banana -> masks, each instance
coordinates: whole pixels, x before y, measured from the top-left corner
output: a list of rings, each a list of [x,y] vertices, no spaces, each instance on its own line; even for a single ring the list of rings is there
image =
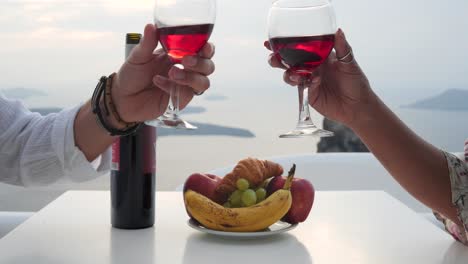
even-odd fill
[[[206,197],[196,192],[189,190],[185,192],[184,197],[186,208],[190,215],[205,227],[215,230],[234,232],[252,232],[262,230],[267,228],[282,218],[290,209],[292,202],[292,198],[290,189],[295,169],[295,164],[290,172],[287,180],[283,188],[275,192],[263,201],[253,206],[242,208],[226,208],[218,204]]]

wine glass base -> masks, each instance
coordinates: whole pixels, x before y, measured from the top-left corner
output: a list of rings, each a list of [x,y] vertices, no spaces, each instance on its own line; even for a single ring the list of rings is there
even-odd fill
[[[326,137],[330,137],[335,136],[333,132],[317,128],[313,127],[315,128],[310,128],[296,129],[280,135],[279,137],[282,138],[294,138],[313,137],[317,137],[321,138]]]
[[[198,129],[197,127],[189,123],[188,122],[177,117],[168,117],[163,115],[159,118],[155,120],[147,121],[145,123],[146,125],[163,128],[177,129],[190,130],[194,130]]]

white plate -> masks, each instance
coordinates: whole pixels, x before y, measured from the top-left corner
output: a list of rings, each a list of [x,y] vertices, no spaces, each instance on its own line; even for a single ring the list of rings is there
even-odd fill
[[[246,238],[251,238],[264,237],[279,234],[293,229],[299,224],[290,224],[285,222],[279,221],[274,224],[267,229],[261,231],[251,232],[230,232],[220,231],[209,229],[203,226],[196,221],[192,219],[188,220],[188,225],[196,230],[210,234],[214,235],[227,237]]]

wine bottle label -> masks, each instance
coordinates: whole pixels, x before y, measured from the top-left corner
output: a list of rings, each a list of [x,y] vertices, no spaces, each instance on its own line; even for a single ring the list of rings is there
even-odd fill
[[[112,145],[112,155],[111,170],[118,171],[120,168],[120,138],[116,139]]]
[[[138,132],[140,137],[145,140],[141,145],[140,154],[132,153],[137,157],[141,157],[143,162],[142,167],[144,173],[155,173],[156,167],[156,129],[152,127],[148,126],[144,126],[141,131]],[[119,137],[112,145],[112,149],[111,170],[116,171],[120,171],[120,164],[121,160],[120,154],[121,140]],[[133,142],[136,143],[136,141]]]

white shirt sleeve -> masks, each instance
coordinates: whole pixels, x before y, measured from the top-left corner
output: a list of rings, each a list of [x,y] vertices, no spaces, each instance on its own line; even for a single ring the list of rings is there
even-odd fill
[[[110,150],[108,150],[92,163],[88,162],[83,153],[75,146],[74,133],[74,121],[80,107],[62,111],[62,112],[45,116],[28,111],[21,102],[8,100],[0,94],[0,182],[17,185],[29,186],[34,185],[45,185],[53,183],[60,179],[64,178],[74,182],[80,182],[93,179],[107,172],[110,168]]]

